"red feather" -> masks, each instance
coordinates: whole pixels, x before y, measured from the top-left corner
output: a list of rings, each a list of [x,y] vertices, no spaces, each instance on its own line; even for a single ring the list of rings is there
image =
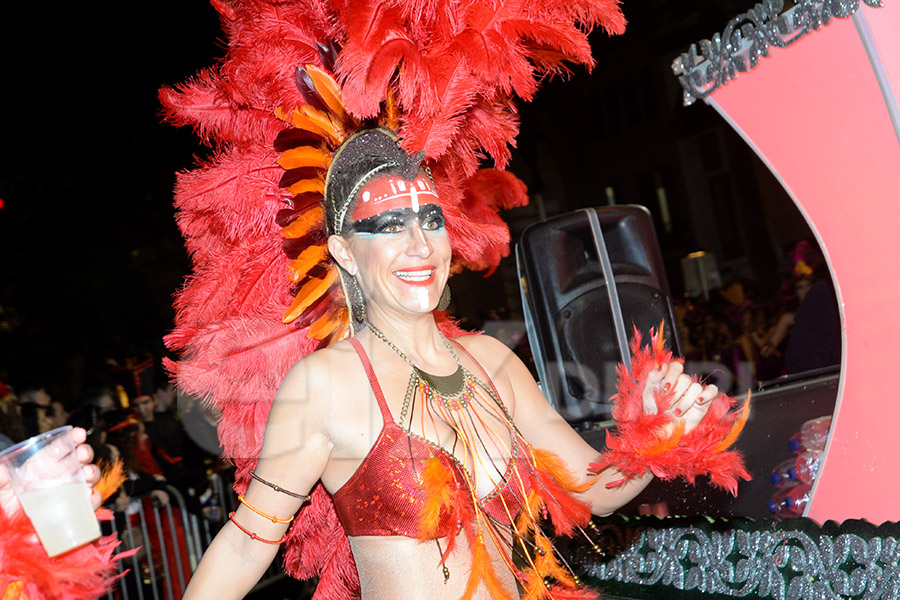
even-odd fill
[[[38,539],[32,524],[22,511],[10,516],[0,508],[0,595],[10,586],[18,586],[23,598],[30,600],[79,600],[87,598],[98,598],[106,593],[118,577],[117,561],[126,556],[113,554],[119,543],[114,536],[103,537],[92,543],[58,556],[49,557]]]
[[[681,477],[692,483],[698,475],[708,475],[712,484],[736,494],[738,479],[750,480],[740,452],[726,449],[728,445],[735,440],[746,420],[747,402],[741,411],[734,411],[734,400],[721,393],[713,400],[707,414],[693,430],[683,435],[677,428],[668,438],[659,433],[672,421],[672,416],[664,411],[671,407],[672,393],[661,393],[656,397],[657,414],[644,414],[642,392],[648,374],[659,365],[673,360],[672,354],[665,346],[661,335],[651,334],[651,344],[643,348],[641,334],[636,328],[631,346],[633,356],[632,373],[628,375],[623,366],[619,367],[618,393],[614,397],[613,416],[617,423],[616,433],[607,432],[607,449],[589,469],[593,474],[614,466],[624,477],[607,485],[615,488],[649,471],[657,477],[665,480]]]

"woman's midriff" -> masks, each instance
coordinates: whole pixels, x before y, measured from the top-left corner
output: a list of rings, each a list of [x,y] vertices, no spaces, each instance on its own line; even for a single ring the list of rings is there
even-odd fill
[[[439,564],[440,554],[437,544],[433,541],[424,541],[398,536],[362,536],[349,538],[361,584],[361,600],[420,600],[424,598],[439,600],[456,600],[462,596],[466,587],[471,567],[471,551],[463,533],[456,538],[455,546],[446,564],[450,572],[450,579],[445,583],[443,572]],[[494,571],[511,597],[519,598],[515,580],[498,549],[487,539],[486,546],[493,559]],[[472,600],[491,600],[487,589],[481,582]],[[446,538],[440,540],[441,549],[446,550],[448,542]]]

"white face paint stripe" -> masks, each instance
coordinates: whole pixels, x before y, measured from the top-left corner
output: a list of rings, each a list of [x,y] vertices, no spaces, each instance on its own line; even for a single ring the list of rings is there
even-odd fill
[[[429,307],[428,289],[424,287],[416,288],[417,298],[418,303],[421,311],[426,311]]]
[[[411,186],[409,192],[413,213],[419,213],[418,191],[414,186]]]

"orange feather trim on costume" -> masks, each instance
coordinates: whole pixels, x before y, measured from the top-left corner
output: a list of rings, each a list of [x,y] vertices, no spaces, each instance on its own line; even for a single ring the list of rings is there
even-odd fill
[[[325,133],[337,147],[341,144],[347,136],[342,125],[328,114],[322,111],[316,109],[308,105],[303,105],[297,110],[317,128]]]
[[[325,181],[324,183],[324,176],[320,178],[304,179],[296,182],[288,187],[288,191],[295,196],[306,193],[315,193],[320,195],[324,195]]]
[[[548,598],[549,594],[549,588],[542,578],[532,569],[527,569],[522,575],[522,585],[524,592],[521,600],[544,600]]]
[[[434,539],[438,533],[441,512],[451,507],[453,475],[449,468],[436,456],[432,456],[427,462],[421,476],[421,488],[424,500],[419,526],[419,539]]]
[[[324,208],[320,205],[310,208],[301,214],[292,222],[287,226],[282,229],[283,236],[290,239],[303,237],[316,228],[321,227],[324,217]]]
[[[333,77],[327,72],[312,64],[306,64],[305,69],[313,83],[316,90],[324,102],[337,118],[344,122],[348,121],[348,116],[344,108],[342,96],[342,90]]]
[[[288,123],[297,129],[307,131],[328,140],[333,140],[329,132],[320,125],[322,119],[314,120],[304,113],[297,109],[287,110],[278,106],[275,110],[275,114],[277,118]],[[327,125],[330,127],[330,120]]]
[[[535,536],[535,543],[538,550],[535,560],[535,568],[537,572],[542,578],[551,577],[561,584],[567,587],[576,587],[576,583],[571,573],[561,565],[556,555],[553,547],[549,539],[539,534]]]
[[[513,600],[512,596],[504,588],[493,569],[492,558],[486,548],[482,533],[478,532],[472,544],[472,564],[469,577],[465,591],[459,600],[471,600],[478,588],[480,583],[483,582],[488,591],[490,598],[497,600]]]
[[[294,259],[290,263],[289,268],[290,272],[288,278],[294,284],[299,283],[309,272],[312,268],[320,263],[328,257],[327,247],[323,244],[315,244],[308,247],[304,250]]]
[[[9,584],[5,589],[0,597],[0,600],[30,600],[24,590],[24,583],[21,581],[16,581]]]
[[[304,312],[312,303],[328,290],[330,286],[334,284],[338,277],[337,269],[329,269],[322,278],[313,279],[304,284],[283,316],[283,322],[288,323]]]
[[[574,478],[559,457],[548,451],[532,449],[536,467],[531,475],[533,479],[533,488],[540,496],[557,534],[571,537],[576,527],[587,525],[591,517],[590,506],[572,495],[585,491],[591,487],[596,480],[592,479],[582,484],[576,484]]]
[[[651,456],[660,455],[670,451],[676,447],[680,441],[685,429],[684,423],[679,422],[669,436],[657,436],[656,432],[650,432],[646,444],[638,447],[634,450],[640,455],[645,456]]]
[[[534,529],[537,518],[543,503],[542,497],[535,491],[531,490],[528,495],[522,510],[516,518],[515,524],[518,535],[524,537],[529,536]]]
[[[127,477],[124,471],[122,460],[118,458],[111,464],[108,463],[101,465],[101,478],[94,487],[100,495],[104,502],[126,481]]]
[[[531,448],[535,466],[539,470],[546,472],[554,478],[562,488],[571,493],[583,493],[590,489],[594,484],[595,480],[591,478],[582,483],[577,483],[574,475],[568,468],[562,459],[554,453],[549,451],[537,448]]]
[[[331,153],[321,147],[301,145],[284,151],[277,161],[279,165],[286,170],[306,167],[313,168],[326,169],[331,161]]]
[[[331,308],[328,312],[317,319],[309,326],[308,337],[318,340],[324,340],[335,333],[340,328],[346,325],[347,317],[345,308],[338,306]]]
[[[733,424],[728,434],[714,449],[715,452],[720,452],[725,450],[731,446],[736,441],[743,429],[749,417],[749,407],[751,396],[751,390],[748,391],[738,417]]]

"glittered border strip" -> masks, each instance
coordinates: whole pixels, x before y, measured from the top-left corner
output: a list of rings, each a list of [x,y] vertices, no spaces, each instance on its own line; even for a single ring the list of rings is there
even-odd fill
[[[766,0],[732,19],[721,33],[716,33],[709,39],[691,45],[689,49],[673,61],[672,68],[683,89],[683,101],[686,106],[706,97],[716,89],[736,78],[739,73],[746,72],[756,67],[762,57],[768,57],[770,47],[786,47],[796,42],[804,36],[825,26],[834,18],[846,18],[852,16],[859,8],[860,0],[801,0],[784,12],[784,0]],[[883,5],[881,0],[862,0],[865,5],[878,8]]]
[[[888,523],[877,526],[862,520],[850,520],[840,523],[830,521],[821,526],[809,519],[801,518],[781,520],[721,519],[674,517],[663,519],[652,517],[629,518],[618,516],[607,519],[594,519],[599,537],[594,544],[604,551],[600,556],[590,547],[574,544],[561,547],[567,559],[582,572],[585,580],[615,597],[642,598],[762,598],[810,600],[853,598],[866,600],[900,598],[900,524]]]

